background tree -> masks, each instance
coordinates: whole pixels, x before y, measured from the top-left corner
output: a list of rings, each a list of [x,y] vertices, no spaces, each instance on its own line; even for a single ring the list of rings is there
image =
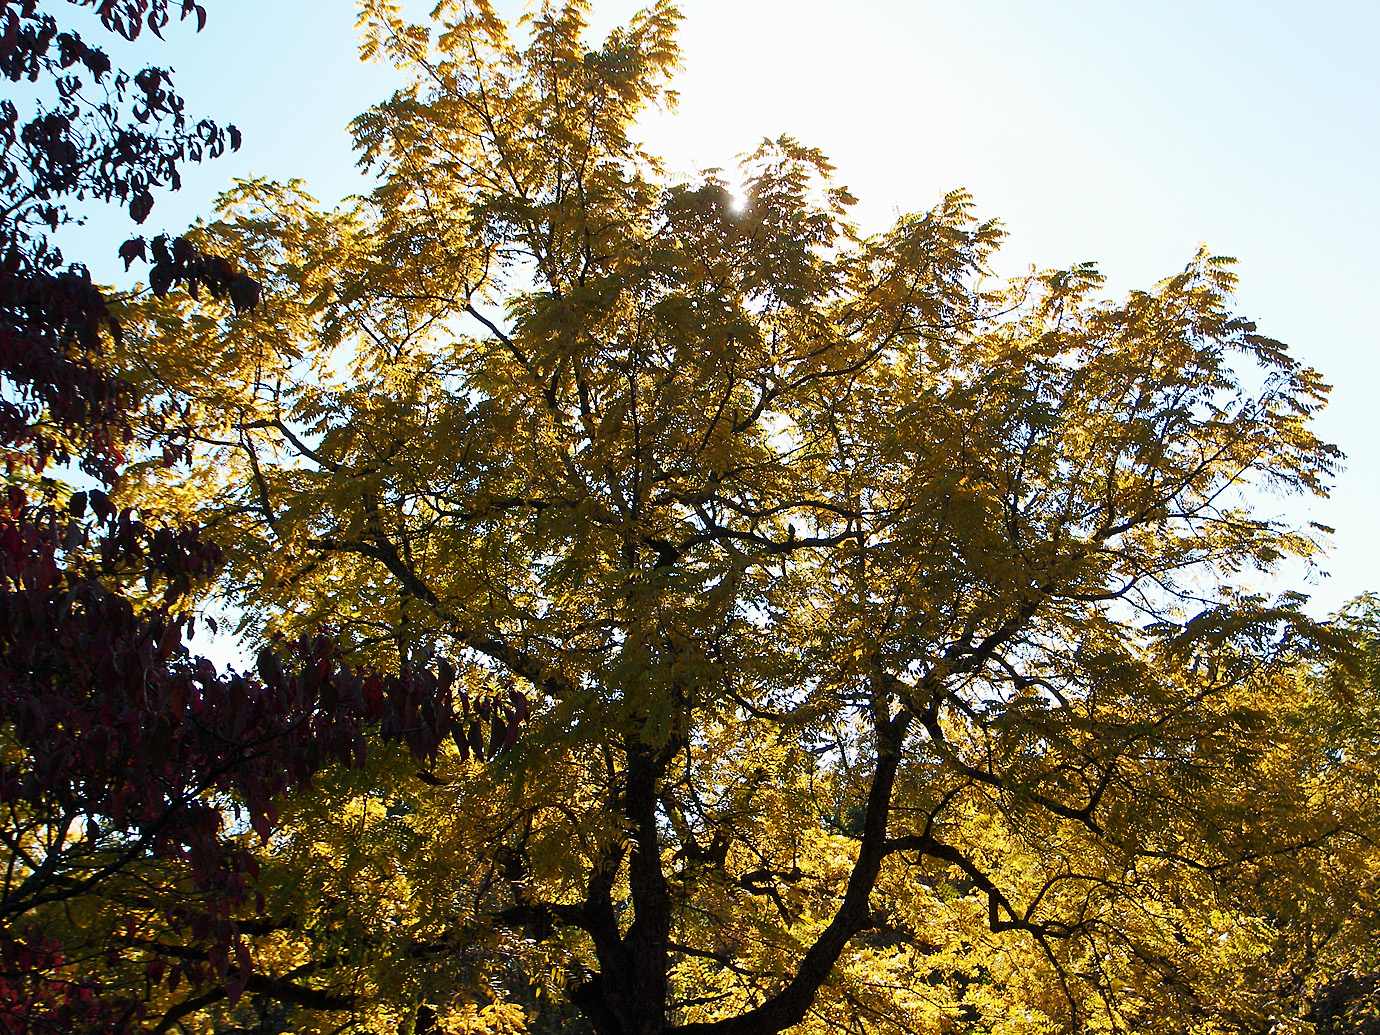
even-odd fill
[[[294,1026],[516,1027],[527,1003],[567,999],[600,1035],[767,1035],[801,1024],[871,1031],[1068,1029],[1246,1031],[1302,1021],[1316,975],[1329,964],[1280,898],[1328,904],[1360,945],[1359,891],[1304,877],[1323,859],[1341,875],[1369,865],[1373,821],[1336,756],[1324,674],[1349,637],[1250,587],[1315,540],[1249,508],[1253,493],[1322,492],[1340,457],[1308,428],[1327,391],[1317,374],[1228,308],[1230,261],[1203,254],[1152,290],[1107,302],[1091,265],[995,284],[986,265],[1002,234],[958,192],[874,238],[860,240],[823,156],[785,137],[744,158],[740,201],[718,176],[674,186],[628,136],[644,105],[669,102],[676,10],[658,3],[592,50],[583,38],[585,5],[544,5],[515,40],[487,3],[441,3],[435,38],[384,3],[367,6],[365,48],[414,71],[414,84],[356,121],[357,139],[381,186],[351,210],[321,213],[297,185],[240,184],[198,246],[236,255],[270,290],[262,317],[221,316],[181,299],[128,310],[130,364],[192,427],[199,458],[190,475],[147,468],[126,499],[156,498],[215,527],[230,564],[226,585],[258,632],[334,627],[349,650],[382,666],[444,659],[472,695],[511,685],[537,700],[528,734],[496,765],[460,747],[414,779],[394,760],[299,803],[264,855],[268,887],[286,903],[279,964],[339,1006]]]
[[[0,696],[5,722],[3,788],[6,860],[0,950],[0,996],[6,1030],[124,1028],[134,1020],[134,1000],[106,1001],[84,974],[72,979],[72,945],[38,915],[76,899],[154,848],[197,853],[199,866],[235,883],[244,864],[225,858],[206,809],[192,807],[200,781],[225,780],[225,750],[177,738],[169,721],[181,707],[196,710],[200,687],[191,665],[179,663],[181,623],[170,614],[195,580],[206,576],[219,555],[190,529],[151,529],[127,511],[117,515],[101,488],[72,496],[44,473],[50,462],[74,461],[107,488],[115,484],[132,432],[133,390],[102,359],[119,327],[82,264],[67,264],[48,236],[77,218],[66,206],[71,199],[125,202],[137,223],[149,215],[156,186],[178,187],[178,162],[218,153],[238,135],[206,120],[191,130],[165,70],[150,67],[131,77],[34,1],[4,3],[0,67],[11,82],[32,84],[38,98],[33,116],[22,123],[14,100],[0,101],[0,370],[6,389],[0,405],[0,441],[5,451],[7,490],[3,518],[3,660]],[[170,20],[165,2],[134,1],[96,5],[103,27],[133,40],[146,25],[156,33]],[[138,616],[132,603],[107,586],[112,577],[143,572],[150,592],[160,583],[165,603]],[[212,765],[200,773],[177,773],[189,752]],[[188,1],[181,15],[204,12]]]
[[[155,504],[137,512],[109,501],[138,427],[149,429],[148,445],[167,463],[185,449],[162,414],[147,412],[111,358],[121,333],[108,299],[79,264],[67,264],[48,236],[76,218],[64,205],[73,199],[125,202],[136,223],[148,216],[155,187],[178,188],[178,166],[238,145],[238,133],[205,120],[192,127],[165,71],[150,67],[130,77],[35,2],[9,2],[0,15],[0,68],[13,81],[28,80],[47,99],[22,126],[14,102],[0,101],[0,444],[4,449],[8,482],[0,509],[0,832],[4,865],[0,886],[0,1027],[7,1031],[121,1031],[174,1022],[188,1000],[234,999],[258,984],[234,909],[250,906],[248,832],[264,836],[275,818],[274,799],[288,786],[305,785],[327,758],[361,759],[363,724],[428,756],[452,723],[448,678],[409,670],[387,678],[342,667],[335,646],[322,636],[264,648],[257,677],[222,675],[182,646],[193,630],[190,593],[220,564],[220,553],[193,525],[169,520]],[[164,236],[123,246],[126,263],[147,256],[155,295],[179,283],[249,309],[259,286],[224,260]],[[168,4],[158,0],[95,4],[104,27],[130,40],[168,24]],[[53,477],[53,464],[77,463],[90,481],[80,493]],[[187,0],[180,13],[204,21],[204,10]]]
[[[179,189],[181,163],[213,157],[239,145],[239,131],[204,119],[191,126],[167,71],[151,66],[133,75],[113,67],[107,54],[60,24],[50,7],[31,0],[5,0],[1,14],[0,70],[12,83],[31,83],[37,95],[33,117],[23,122],[14,100],[0,102],[0,370],[15,395],[0,402],[0,433],[9,472],[71,457],[74,444],[87,473],[112,484],[132,429],[128,426],[129,389],[99,364],[103,331],[117,332],[103,297],[81,262],[66,262],[49,235],[80,218],[66,206],[75,200],[124,203],[135,222],[142,223],[153,209],[155,188]],[[257,289],[225,262],[195,255],[185,241],[176,245],[176,260],[165,236],[158,239],[154,285],[165,291],[178,279],[195,289],[202,282],[219,296],[234,286],[236,305],[252,305]],[[168,0],[82,0],[74,6],[95,8],[103,27],[128,39],[136,39],[146,26],[158,35],[170,20]],[[195,14],[200,28],[206,12],[191,0],[177,0],[182,19]],[[127,265],[145,250],[145,241],[135,238],[121,250]]]

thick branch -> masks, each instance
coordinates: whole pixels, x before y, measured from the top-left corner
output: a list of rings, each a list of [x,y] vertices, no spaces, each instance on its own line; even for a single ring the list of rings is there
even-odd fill
[[[886,835],[893,786],[900,760],[900,746],[912,717],[905,710],[891,721],[888,742],[879,743],[874,774],[868,797],[861,842],[845,896],[831,923],[805,954],[793,979],[778,993],[758,1007],[736,1017],[710,1022],[696,1023],[668,1029],[681,1035],[772,1035],[802,1022],[849,940],[873,923],[869,897],[878,877],[882,861],[888,852]]]

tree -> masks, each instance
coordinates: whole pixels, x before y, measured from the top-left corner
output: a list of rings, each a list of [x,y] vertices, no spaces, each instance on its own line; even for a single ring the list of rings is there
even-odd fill
[[[220,564],[220,551],[192,524],[173,522],[156,506],[118,508],[110,502],[137,424],[152,430],[147,441],[169,463],[184,451],[162,414],[143,412],[133,387],[110,362],[122,329],[82,265],[67,264],[47,236],[74,218],[64,206],[72,198],[124,202],[137,223],[149,215],[153,187],[178,187],[178,166],[238,145],[238,133],[204,120],[191,128],[166,72],[152,67],[131,77],[35,3],[11,1],[3,7],[0,68],[15,83],[24,78],[54,90],[57,99],[21,127],[12,101],[0,102],[0,379],[0,443],[5,451],[8,484],[0,509],[0,818],[0,1028],[6,1031],[127,1031],[142,1026],[153,980],[184,983],[204,1001],[236,997],[257,983],[235,911],[252,901],[248,877],[256,870],[245,827],[266,837],[282,790],[307,784],[327,757],[363,758],[362,725],[427,756],[453,724],[447,676],[410,669],[388,676],[341,666],[338,649],[324,636],[266,645],[256,677],[219,673],[182,644],[194,631],[190,595]],[[151,281],[160,296],[178,282],[247,311],[257,302],[258,284],[223,259],[162,235],[151,243]],[[97,4],[104,27],[130,39],[169,22],[164,0]],[[93,484],[79,492],[51,477],[51,465],[76,461]],[[137,238],[120,248],[127,264],[149,253],[149,242]],[[105,99],[90,101],[74,67],[94,78]],[[181,15],[205,13],[188,0]],[[501,711],[491,721],[507,733]]]
[[[149,67],[132,76],[113,67],[107,53],[60,26],[58,19],[33,0],[6,0],[1,13],[0,72],[13,83],[34,83],[39,97],[33,117],[22,124],[14,101],[0,101],[0,372],[18,396],[0,402],[0,437],[9,471],[66,461],[76,450],[87,473],[113,484],[131,428],[123,415],[131,403],[127,387],[98,363],[103,332],[118,334],[103,297],[80,262],[66,264],[49,235],[79,219],[66,206],[74,200],[125,203],[134,222],[143,223],[153,207],[155,188],[180,188],[180,164],[218,155],[239,145],[239,131],[204,119],[191,127],[167,70]],[[165,234],[155,240],[153,282],[162,292],[183,281],[194,293],[201,284],[218,296],[230,293],[237,306],[252,307],[258,287],[221,258],[196,255],[186,240],[169,241]],[[158,35],[169,20],[169,0],[79,0],[75,5],[96,8],[103,27],[133,41],[146,26]],[[127,265],[148,252],[145,240],[136,237],[120,249]],[[182,19],[195,12],[200,28],[206,12],[191,0],[179,0]]]
[[[182,622],[172,613],[193,583],[217,563],[217,552],[190,528],[151,528],[128,511],[117,514],[102,488],[72,495],[45,474],[50,462],[76,461],[107,489],[116,483],[131,434],[132,387],[102,361],[109,340],[121,330],[83,265],[65,263],[48,235],[76,219],[65,206],[72,198],[125,202],[137,223],[148,217],[155,187],[178,186],[178,162],[216,154],[239,135],[205,120],[191,131],[166,71],[150,67],[131,77],[33,1],[4,3],[0,67],[9,81],[35,83],[39,98],[35,115],[22,125],[14,101],[0,102],[0,372],[7,390],[0,404],[0,437],[7,468],[0,606],[0,712],[3,716],[6,875],[0,901],[0,998],[6,1030],[122,1028],[133,1018],[133,1001],[104,998],[90,981],[71,978],[71,954],[82,950],[42,917],[122,872],[149,851],[190,851],[206,886],[242,883],[243,860],[225,853],[205,805],[195,802],[199,782],[226,780],[230,753],[211,736],[181,736],[169,720],[180,707],[199,711],[201,685],[215,680],[180,659]],[[99,4],[103,27],[133,40],[146,25],[156,33],[170,20],[164,0]],[[137,610],[110,582],[139,572],[165,592],[162,605]],[[201,773],[175,772],[188,753],[210,765]],[[80,77],[86,74],[105,97],[93,101]],[[201,272],[184,264],[179,273],[194,286]],[[181,242],[182,259],[203,265]],[[181,14],[205,13],[188,1]],[[222,280],[235,274],[221,262]]]
[[[1267,600],[1251,582],[1317,550],[1313,535],[1257,514],[1248,502],[1262,491],[1321,493],[1340,456],[1308,426],[1328,391],[1316,373],[1229,309],[1231,261],[1203,254],[1152,290],[1105,302],[1091,264],[996,285],[986,267],[1003,234],[960,191],[876,237],[860,239],[822,155],[785,137],[744,158],[741,205],[718,177],[674,186],[628,135],[643,106],[668,102],[677,12],[660,2],[590,50],[581,3],[543,6],[516,42],[488,3],[441,3],[436,39],[383,2],[366,6],[365,48],[413,71],[413,84],[354,124],[380,186],[351,209],[321,212],[297,185],[240,184],[198,246],[238,256],[272,298],[262,316],[217,316],[182,298],[129,309],[130,367],[187,420],[199,452],[190,472],[148,468],[127,499],[157,498],[216,529],[248,628],[271,634],[331,626],[351,655],[385,666],[444,659],[473,694],[514,686],[538,701],[524,738],[497,764],[447,751],[416,781],[394,761],[300,801],[263,856],[284,916],[281,966],[336,1001],[310,1025],[457,1029],[521,1025],[522,1003],[567,999],[599,1035],[769,1035],[802,1024],[867,1031],[1266,1030],[1268,1017],[1301,1019],[1300,993],[1326,954],[1292,951],[1279,906],[1321,858],[1368,866],[1372,816],[1342,786],[1321,714],[1330,664],[1348,665],[1348,636],[1306,617],[1296,594]]]

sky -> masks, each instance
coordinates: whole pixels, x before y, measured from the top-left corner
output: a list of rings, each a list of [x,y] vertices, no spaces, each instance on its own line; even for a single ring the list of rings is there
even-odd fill
[[[1333,548],[1318,572],[1289,571],[1280,587],[1309,591],[1320,616],[1362,591],[1380,590],[1380,544],[1371,530],[1380,504],[1380,426],[1373,394],[1379,372],[1374,297],[1380,278],[1380,193],[1375,188],[1380,145],[1380,5],[1367,0],[1038,0],[852,0],[682,0],[684,52],[677,113],[652,113],[639,128],[647,144],[677,173],[729,166],[763,138],[787,134],[824,151],[859,202],[854,214],[866,232],[880,232],[900,213],[928,209],[950,188],[972,191],[980,217],[1000,217],[1010,235],[996,266],[1005,275],[1096,260],[1114,297],[1150,285],[1184,267],[1200,245],[1239,258],[1237,308],[1336,386],[1317,428],[1348,455],[1329,500],[1257,499],[1261,511],[1336,527]],[[236,177],[302,178],[309,192],[328,204],[372,186],[355,164],[347,122],[402,82],[396,71],[358,62],[350,0],[204,0],[210,20],[199,36],[186,24],[111,52],[126,67],[169,64],[190,111],[237,124],[245,136],[242,150],[186,174],[180,194],[161,196],[144,230],[176,229],[212,210],[214,196]],[[100,280],[127,285],[113,252],[130,225],[104,212],[82,229],[81,253]],[[595,1],[593,35],[601,36],[641,6],[626,0]],[[519,14],[522,4],[497,0],[501,12]],[[424,18],[427,5],[411,2],[407,12]]]

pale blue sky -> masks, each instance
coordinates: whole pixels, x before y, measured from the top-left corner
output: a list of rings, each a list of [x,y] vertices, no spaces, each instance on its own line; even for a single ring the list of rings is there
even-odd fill
[[[683,0],[685,63],[678,116],[648,120],[645,137],[679,171],[729,164],[762,137],[789,133],[827,153],[859,200],[864,229],[879,230],[898,212],[927,208],[947,189],[963,186],[975,193],[981,214],[999,216],[1011,231],[1001,271],[1097,260],[1115,293],[1151,283],[1183,266],[1201,242],[1240,259],[1238,307],[1338,386],[1320,428],[1349,455],[1332,500],[1312,504],[1266,499],[1261,506],[1337,526],[1330,578],[1308,586],[1321,612],[1366,589],[1380,589],[1380,549],[1371,530],[1380,501],[1380,456],[1374,291],[1380,282],[1380,202],[1377,198],[1380,4],[1370,2],[1161,0],[853,0]],[[368,187],[355,170],[345,125],[354,114],[392,90],[394,72],[356,62],[352,5],[346,0],[208,0],[209,24],[200,36],[170,28],[168,45],[141,39],[126,64],[171,63],[191,111],[236,123],[244,132],[243,150],[187,176],[181,195],[160,198],[148,226],[174,229],[210,209],[212,196],[235,176],[299,177],[327,202]],[[598,30],[625,19],[639,4],[616,0],[595,7]],[[124,228],[101,216],[87,230],[117,244]],[[92,264],[99,277],[125,281],[112,261]]]

